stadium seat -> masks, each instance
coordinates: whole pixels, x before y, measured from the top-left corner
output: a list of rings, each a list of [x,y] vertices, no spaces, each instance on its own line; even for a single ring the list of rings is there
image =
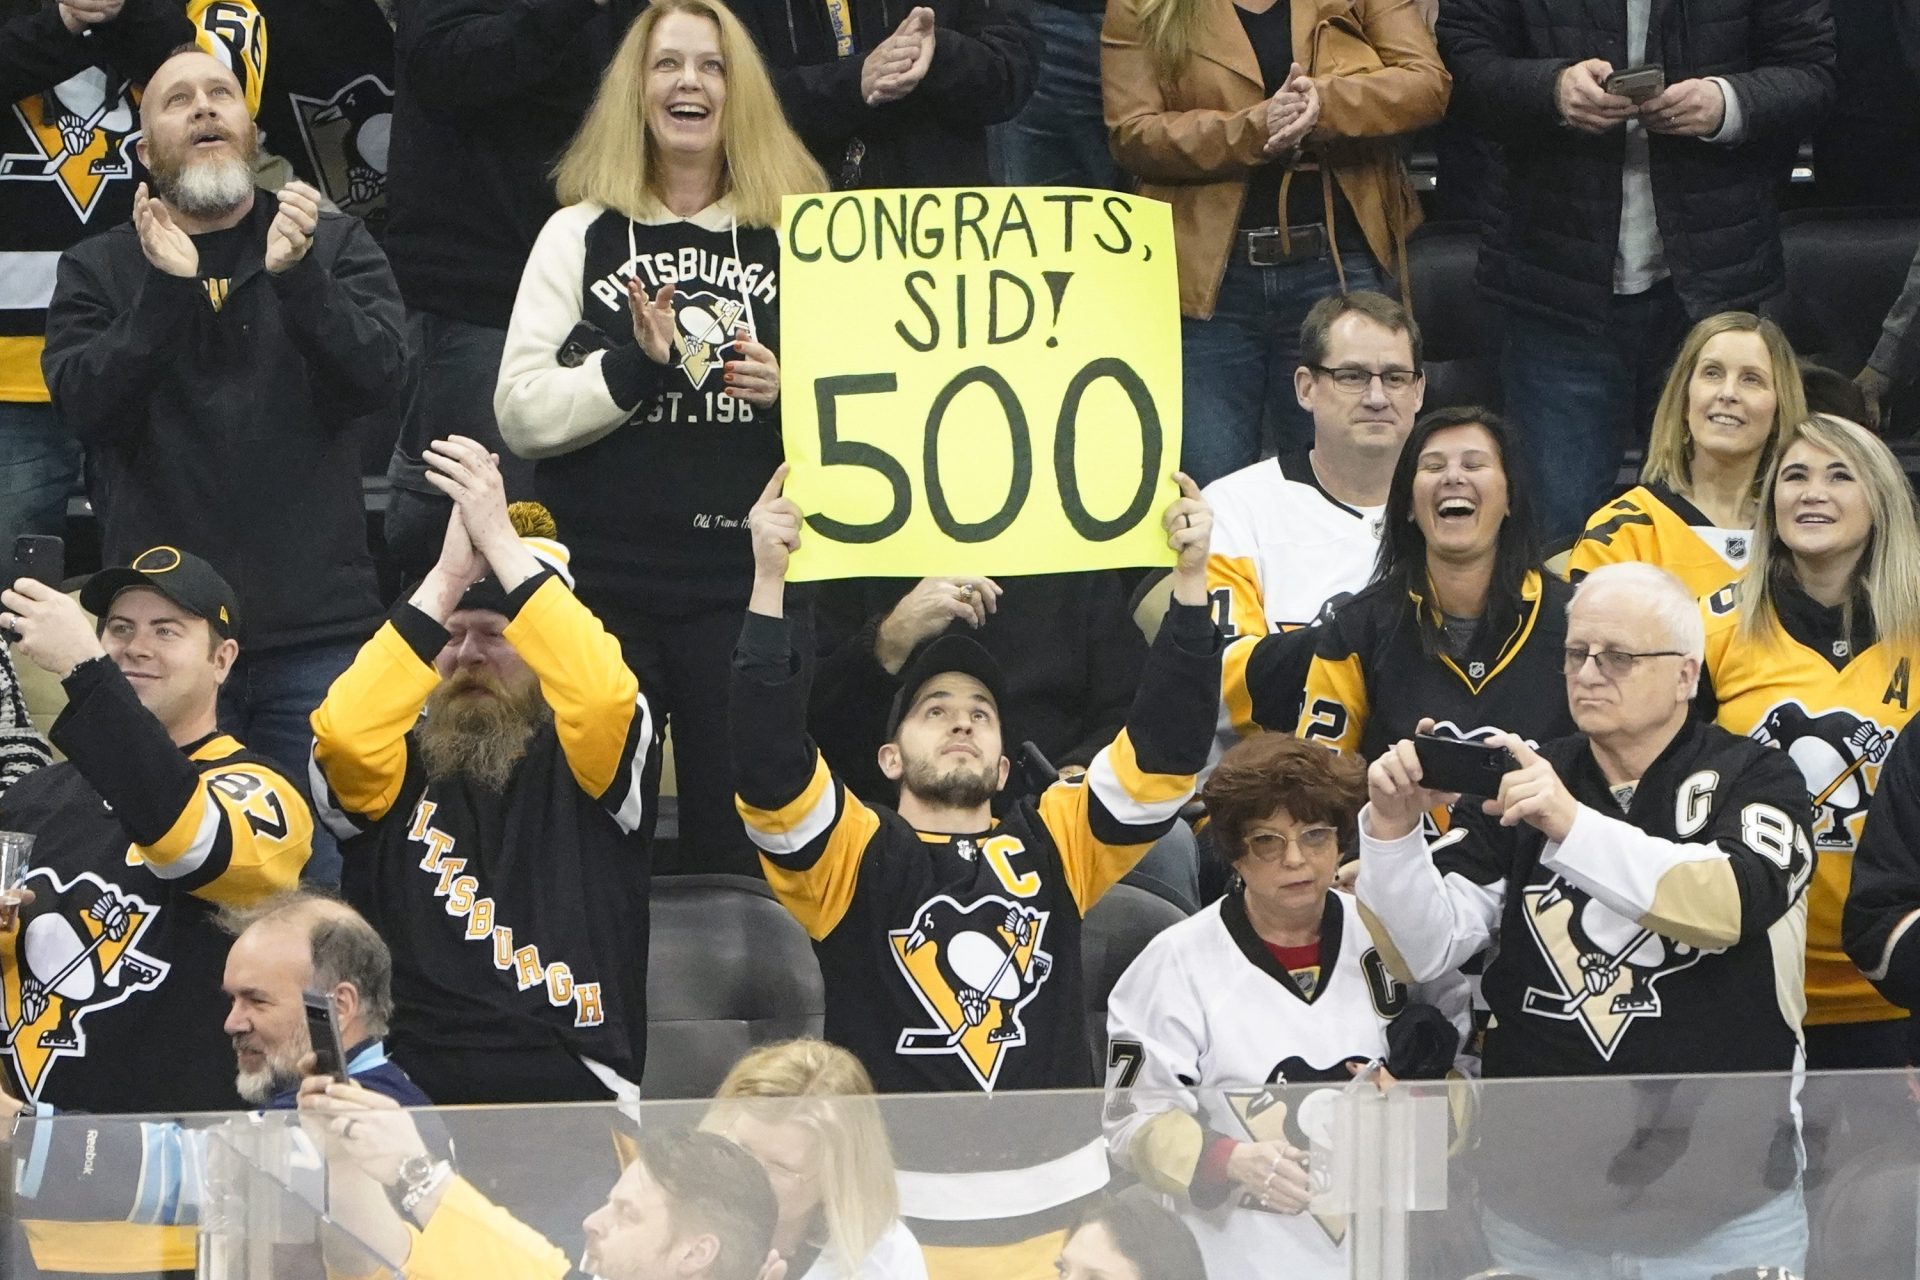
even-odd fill
[[[651,942],[648,975],[648,1051],[642,1089],[648,1099],[709,1097],[738,1058],[753,1046],[796,1037],[822,1035],[824,1020],[824,987],[809,940],[798,922],[775,900],[765,883],[746,877],[712,874],[656,878],[651,885]]]
[[[1082,955],[1089,1037],[1098,1065],[1104,1070],[1107,1043],[1106,1022],[1108,995],[1126,969],[1158,932],[1186,918],[1188,912],[1170,900],[1131,883],[1115,884],[1086,915],[1082,939]]]
[[[1483,302],[1474,281],[1481,236],[1479,225],[1469,222],[1431,222],[1422,227],[1409,239],[1410,282],[1414,314],[1423,334],[1427,387],[1424,410],[1475,404],[1499,411],[1502,401],[1498,371],[1500,336],[1498,309]]]
[[[1799,355],[1850,377],[1858,373],[1878,340],[1884,318],[1904,282],[1920,240],[1920,211],[1868,209],[1794,211],[1783,216],[1782,234],[1788,287],[1771,311]],[[1910,386],[1906,395],[1895,398],[1886,435],[1905,436],[1920,428],[1920,398]]]

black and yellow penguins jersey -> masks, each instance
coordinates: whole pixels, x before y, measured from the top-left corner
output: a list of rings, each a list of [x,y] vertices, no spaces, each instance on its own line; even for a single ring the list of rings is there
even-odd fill
[[[313,715],[316,804],[320,817],[342,842],[344,895],[393,945],[395,1014],[391,1043],[404,1063],[406,1046],[478,1050],[562,1044],[637,1084],[644,1061],[648,870],[641,840],[642,781],[653,736],[651,709],[613,638],[550,569],[530,578],[507,597],[505,638],[536,675],[553,720],[536,727],[504,790],[497,792],[464,777],[430,779],[411,731],[439,677],[432,661],[449,639],[445,627],[404,601],[362,650]]]
[[[825,1036],[859,1056],[880,1091],[1003,1094],[1012,1090],[1087,1089],[1098,1081],[1089,1050],[1080,948],[1083,915],[1172,825],[1208,753],[1218,675],[1218,640],[1207,608],[1175,604],[1156,640],[1124,729],[1092,761],[1083,780],[1057,783],[977,833],[918,832],[893,810],[866,804],[834,776],[806,734],[807,692],[784,622],[749,613],[735,660],[731,726],[739,808],[774,892],[813,937],[827,996]],[[1021,1201],[1029,1209],[1061,1206],[1100,1188],[1106,1177],[1095,1104],[1076,1125],[1009,1132],[992,1121],[1019,1114],[1016,1106],[979,1112],[979,1124],[903,1127],[898,1154],[903,1171],[1011,1176],[1057,1160],[1051,1185],[1043,1177]],[[920,1203],[920,1183],[903,1174],[903,1212],[910,1220],[966,1218]]]
[[[1920,734],[1902,734],[1884,762],[1855,854],[1842,920],[1846,953],[1887,1000],[1909,1010],[1920,1004],[1920,930],[1913,927],[1920,922]]]
[[[1695,597],[1706,595],[1743,576],[1751,548],[1752,530],[1719,528],[1687,500],[1664,485],[1639,485],[1595,512],[1570,553],[1567,576],[1575,583],[1600,565],[1634,561],[1654,564],[1676,575]]]
[[[1471,804],[1457,806],[1447,834],[1429,844],[1417,830],[1400,841],[1379,841],[1363,833],[1357,897],[1384,960],[1402,981],[1439,974],[1494,943],[1482,990],[1493,1009],[1483,1060],[1487,1077],[1628,1076],[1613,1086],[1586,1089],[1573,1107],[1565,1090],[1513,1084],[1482,1091],[1470,1168],[1488,1211],[1564,1248],[1605,1253],[1628,1246],[1653,1255],[1694,1246],[1716,1226],[1775,1201],[1797,1183],[1796,1067],[1799,1062],[1806,885],[1814,863],[1806,802],[1791,762],[1778,753],[1691,716],[1641,776],[1624,808],[1578,734],[1540,748],[1580,806],[1566,839],[1554,843],[1528,823],[1506,828]]]
[[[0,802],[0,826],[36,835],[26,884],[36,895],[13,934],[0,936],[0,1008],[11,1093],[29,1101],[94,1112],[181,1112],[237,1108],[221,985],[229,938],[215,922],[220,907],[244,907],[296,885],[310,851],[312,816],[298,789],[276,767],[221,733],[179,748],[110,661],[85,662],[64,681],[69,700],[50,736],[70,760],[20,780]]]
[[[1715,706],[1719,725],[1781,749],[1798,766],[1813,810],[1812,835],[1819,862],[1809,894],[1806,981],[1809,1025],[1886,1020],[1906,1013],[1886,1002],[1846,955],[1841,939],[1842,914],[1852,877],[1854,854],[1885,760],[1913,712],[1912,655],[1896,653],[1878,643],[1865,598],[1855,603],[1853,635],[1844,633],[1840,610],[1819,605],[1792,584],[1781,584],[1775,594],[1778,624],[1756,642],[1737,635],[1739,618],[1730,589],[1714,594],[1705,605],[1707,640],[1702,700]]]
[[[1522,587],[1522,613],[1510,628],[1483,628],[1460,658],[1423,652],[1417,612],[1434,606],[1390,582],[1376,583],[1340,607],[1320,627],[1316,650],[1309,666],[1297,727],[1298,735],[1371,760],[1393,742],[1412,736],[1420,719],[1432,717],[1439,732],[1470,739],[1499,728],[1537,742],[1572,731],[1561,671],[1571,587],[1554,576],[1531,570]],[[1252,713],[1260,694],[1232,685],[1235,672],[1258,668],[1232,662],[1223,663],[1226,705]],[[1270,637],[1257,643],[1274,646],[1285,638]]]
[[[257,108],[266,55],[264,22],[249,0],[128,0],[118,16],[78,36],[66,31],[53,4],[6,23],[9,59],[0,71],[0,260],[7,264],[0,272],[0,401],[46,402],[49,398],[39,364],[60,254],[79,241],[128,220],[140,171],[135,150],[140,134],[138,88],[176,46],[191,40],[227,64],[242,82],[250,111]]]
[[[1484,1066],[1488,1077],[1785,1071],[1798,1054],[1806,885],[1815,865],[1805,802],[1790,760],[1691,716],[1636,783],[1624,811],[1580,734],[1543,744],[1540,751],[1581,806],[1567,839],[1555,843],[1528,823],[1506,828],[1471,801],[1455,806],[1448,832],[1429,844],[1418,830],[1399,841],[1379,841],[1364,832],[1357,895],[1383,959],[1401,981],[1432,981],[1495,943],[1498,950],[1482,985],[1494,1019],[1485,1041]]]

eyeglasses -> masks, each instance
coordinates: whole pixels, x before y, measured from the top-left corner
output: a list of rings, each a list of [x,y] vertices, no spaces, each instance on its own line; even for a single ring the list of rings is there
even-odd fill
[[[1385,390],[1391,393],[1403,393],[1413,388],[1422,375],[1419,370],[1395,368],[1376,371],[1355,367],[1342,367],[1336,368],[1320,365],[1310,365],[1311,369],[1330,378],[1341,391],[1351,394],[1363,394],[1375,378],[1379,378]]]
[[[1265,863],[1277,861],[1282,858],[1288,845],[1296,845],[1304,856],[1312,857],[1334,852],[1338,846],[1338,833],[1334,827],[1324,825],[1306,828],[1291,836],[1275,832],[1255,832],[1244,837],[1246,852],[1258,861]]]
[[[1577,645],[1567,645],[1563,651],[1563,673],[1571,677],[1581,671],[1590,657],[1597,663],[1603,676],[1613,680],[1628,676],[1640,660],[1656,657],[1673,656],[1684,657],[1688,655],[1678,651],[1658,651],[1642,653],[1608,650],[1596,650]]]

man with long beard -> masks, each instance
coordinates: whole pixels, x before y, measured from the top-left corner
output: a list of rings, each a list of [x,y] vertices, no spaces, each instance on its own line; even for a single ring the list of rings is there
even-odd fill
[[[457,436],[433,444],[427,455],[432,480],[455,504],[437,564],[360,653],[314,714],[313,777],[319,814],[342,841],[344,896],[376,926],[393,951],[395,1015],[389,1041],[394,1058],[441,1105],[634,1097],[644,1059],[648,873],[642,826],[641,786],[654,730],[649,706],[615,641],[572,593],[567,556],[543,507],[506,503],[497,460],[475,441]]]
[[[64,253],[48,315],[44,370],[59,420],[88,448],[106,563],[125,563],[144,548],[164,544],[204,558],[235,587],[249,619],[244,651],[220,695],[220,725],[302,778],[307,756],[306,718],[376,624],[380,611],[362,507],[357,420],[391,405],[404,387],[406,362],[402,307],[386,259],[357,219],[320,210],[318,193],[298,182],[277,193],[254,190],[255,132],[241,84],[222,62],[189,46],[157,67],[142,98],[139,156],[153,174],[135,193],[132,219]],[[332,841],[318,834],[308,879],[331,883],[338,875]]]

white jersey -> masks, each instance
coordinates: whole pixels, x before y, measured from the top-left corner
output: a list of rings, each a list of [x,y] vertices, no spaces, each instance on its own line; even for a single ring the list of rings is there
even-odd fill
[[[851,1274],[823,1251],[801,1280],[927,1280],[927,1271],[922,1250],[913,1234],[903,1221],[896,1220],[875,1244],[857,1270]]]
[[[1214,516],[1207,582],[1218,622],[1227,638],[1290,630],[1314,622],[1327,602],[1359,592],[1371,579],[1380,542],[1383,507],[1353,507],[1332,497],[1320,485],[1305,451],[1283,458],[1267,459],[1218,479],[1203,490]]]
[[[1389,976],[1350,895],[1330,891],[1321,931],[1321,964],[1316,970],[1283,970],[1253,928],[1236,893],[1156,936],[1121,977],[1110,997],[1107,1134],[1112,1155],[1179,1209],[1202,1248],[1210,1276],[1286,1276],[1290,1280],[1337,1280],[1347,1275],[1343,1219],[1269,1212],[1235,1186],[1204,1194],[1192,1184],[1203,1152],[1215,1136],[1251,1142],[1283,1138],[1302,1151],[1312,1145],[1287,1105],[1276,1105],[1266,1086],[1325,1083],[1336,1092],[1350,1078],[1349,1065],[1387,1056],[1386,1024],[1410,1002],[1409,990]],[[1285,1097],[1299,1109],[1304,1093],[1290,1088]]]

